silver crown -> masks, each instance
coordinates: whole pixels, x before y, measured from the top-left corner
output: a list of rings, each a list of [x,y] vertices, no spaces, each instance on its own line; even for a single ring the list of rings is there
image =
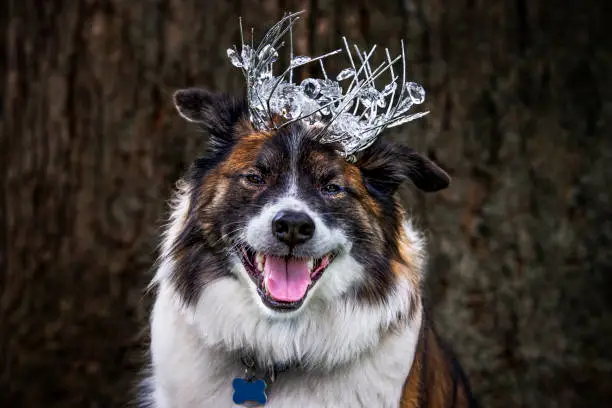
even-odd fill
[[[401,44],[401,55],[392,59],[389,50],[385,49],[387,59],[373,70],[370,60],[376,49],[375,44],[368,53],[353,45],[357,59],[353,55],[345,37],[343,37],[344,47],[350,66],[340,71],[334,80],[329,78],[322,61],[329,56],[341,53],[343,48],[317,57],[294,56],[292,28],[302,12],[286,15],[267,32],[258,46],[245,44],[242,23],[240,19],[241,51],[234,46],[226,51],[232,64],[242,70],[247,82],[247,99],[251,121],[256,128],[263,131],[278,129],[290,123],[301,121],[310,127],[318,129],[317,135],[322,143],[337,143],[344,149],[340,153],[348,158],[371,145],[385,128],[397,126],[424,116],[429,112],[408,113],[412,107],[425,101],[425,92],[422,86],[413,82],[406,82],[406,62],[403,40]],[[299,84],[293,82],[293,69],[316,61],[320,63],[323,79],[307,78]],[[278,50],[284,46],[283,38],[289,34],[290,54],[289,67],[278,75],[273,74],[273,66],[279,57]],[[380,91],[375,86],[375,80],[384,73],[388,73],[392,80]],[[394,65],[401,61],[401,82],[394,69]],[[342,87],[341,82],[348,83],[346,90]]]

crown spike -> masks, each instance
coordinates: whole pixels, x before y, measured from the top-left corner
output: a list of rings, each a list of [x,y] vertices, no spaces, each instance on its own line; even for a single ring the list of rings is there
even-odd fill
[[[353,71],[356,71],[355,63],[354,62],[351,51],[346,38],[344,35],[342,38],[344,43],[345,49],[347,53]]]
[[[292,23],[290,18],[289,23],[290,30],[289,28],[290,44],[290,62],[293,61],[294,56],[293,49],[293,36]],[[289,83],[292,84],[293,82],[293,68],[291,68],[290,72]]]
[[[324,64],[322,59],[319,60],[319,61],[321,68],[322,73],[323,73],[325,81],[326,80],[328,80],[328,77],[326,71],[324,67]]]
[[[243,32],[242,17],[239,17],[239,27],[240,31],[241,47],[244,48],[244,37]],[[234,47],[235,49],[235,46]]]
[[[390,84],[396,84],[397,78],[395,75],[393,68],[393,64],[391,61],[390,53],[388,48],[385,48],[386,55],[388,63],[390,67],[390,70],[392,81]],[[397,86],[393,86],[392,90],[391,95],[385,115],[387,118],[389,114],[393,105],[396,90]]]

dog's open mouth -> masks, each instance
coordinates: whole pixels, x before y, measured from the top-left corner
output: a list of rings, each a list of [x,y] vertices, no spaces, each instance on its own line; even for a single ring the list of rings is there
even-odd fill
[[[264,303],[270,308],[281,311],[296,310],[301,306],[309,291],[323,274],[325,270],[335,257],[335,253],[331,253],[319,258],[308,258],[280,257],[258,253],[247,247],[240,247],[240,258],[251,278],[257,286],[258,292]]]

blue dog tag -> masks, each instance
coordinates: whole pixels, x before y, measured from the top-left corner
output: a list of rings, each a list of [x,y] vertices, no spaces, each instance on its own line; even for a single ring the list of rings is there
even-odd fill
[[[232,383],[234,391],[233,398],[235,404],[242,405],[248,402],[255,403],[259,405],[265,405],[267,401],[267,396],[265,392],[267,385],[265,381],[261,379],[253,380],[248,380],[241,378],[235,378]]]

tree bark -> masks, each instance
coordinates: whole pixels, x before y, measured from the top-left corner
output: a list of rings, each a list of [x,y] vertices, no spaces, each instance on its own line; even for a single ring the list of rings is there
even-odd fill
[[[607,2],[593,0],[563,4],[549,0],[503,2],[419,0],[391,2],[308,0],[205,2],[193,0],[58,0],[45,2],[9,0],[0,5],[0,40],[5,58],[0,58],[0,182],[0,405],[10,407],[106,407],[124,405],[142,367],[147,305],[146,288],[172,184],[201,150],[205,139],[176,115],[170,101],[173,89],[197,85],[243,95],[243,77],[228,63],[224,50],[238,40],[238,15],[259,35],[286,10],[310,10],[295,36],[299,53],[321,53],[341,46],[339,32],[366,47],[376,44],[398,50],[400,37],[407,41],[409,77],[426,86],[430,116],[386,135],[433,156],[454,178],[451,189],[429,197],[405,190],[402,197],[429,234],[428,297],[440,332],[456,350],[484,407],[528,406],[539,407],[596,406],[610,398],[612,319],[605,314],[612,302],[603,292],[610,283],[612,224],[609,160],[612,156],[612,91]]]

